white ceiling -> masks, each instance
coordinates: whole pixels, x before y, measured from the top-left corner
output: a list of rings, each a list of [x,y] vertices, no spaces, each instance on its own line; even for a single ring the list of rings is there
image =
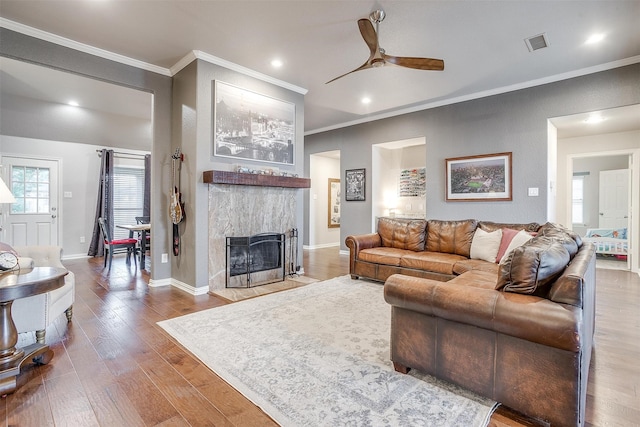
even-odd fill
[[[310,133],[406,112],[541,84],[629,64],[640,62],[640,1],[538,1],[510,0],[424,1],[384,0],[320,1],[314,0],[282,1],[232,1],[36,0],[1,0],[0,24],[5,27],[49,39],[54,35],[58,41],[96,53],[99,48],[108,56],[116,54],[122,62],[141,61],[143,67],[170,75],[182,58],[195,50],[214,56],[294,86],[308,90],[305,96],[305,132]],[[388,16],[380,26],[380,44],[390,55],[441,58],[445,63],[445,71],[423,71],[391,66],[357,72],[329,84],[324,83],[359,66],[368,58],[368,49],[358,30],[357,20],[377,8],[383,8]],[[528,51],[524,39],[543,33],[548,40],[549,48],[533,52]],[[603,33],[605,37],[600,44],[588,45],[584,41],[594,33]],[[284,62],[283,68],[275,69],[269,63],[276,57]],[[360,102],[364,95],[373,101],[366,106]],[[3,77],[2,90],[6,89]]]

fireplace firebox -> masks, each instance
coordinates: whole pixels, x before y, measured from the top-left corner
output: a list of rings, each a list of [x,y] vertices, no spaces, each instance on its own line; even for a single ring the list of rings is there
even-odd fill
[[[261,233],[256,235],[241,237],[226,237],[226,279],[225,284],[226,288],[237,287],[249,287],[285,280],[285,233]]]

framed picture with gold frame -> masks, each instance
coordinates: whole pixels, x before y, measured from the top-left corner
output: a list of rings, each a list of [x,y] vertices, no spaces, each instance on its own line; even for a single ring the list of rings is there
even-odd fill
[[[340,228],[340,202],[341,196],[340,179],[330,178],[328,180],[328,228]]]

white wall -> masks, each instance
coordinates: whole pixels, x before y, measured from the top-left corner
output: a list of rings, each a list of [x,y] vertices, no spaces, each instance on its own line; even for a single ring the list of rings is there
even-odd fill
[[[47,158],[59,160],[60,188],[59,218],[61,218],[60,237],[60,244],[63,248],[65,258],[82,257],[86,256],[91,239],[91,234],[93,230],[98,187],[98,179],[101,161],[96,150],[104,147],[95,145],[17,137],[12,136],[0,135],[0,156],[13,155],[40,158]],[[131,164],[130,160],[115,158],[115,165]],[[147,152],[117,149],[121,151],[142,154]],[[63,197],[64,192],[71,192],[72,198]],[[81,236],[85,236],[85,243],[80,243]]]
[[[425,196],[417,197],[399,197],[399,186],[400,174],[403,169],[409,169],[425,167],[426,145],[423,144],[391,149],[374,146],[372,156],[372,177],[367,179],[372,179],[372,206],[374,219],[381,216],[388,216],[392,214],[398,217],[425,217],[425,210],[426,200]]]
[[[640,149],[640,130],[635,131],[596,135],[584,137],[558,139],[558,155],[557,216],[557,221],[570,226],[571,222],[570,208],[571,198],[571,189],[570,185],[571,179],[573,158],[578,157],[586,157],[593,156],[598,153],[602,153],[617,154],[618,151],[628,151],[636,149]]]
[[[328,178],[341,179],[341,185],[344,181],[340,175],[340,160],[319,155],[315,155],[310,157],[310,177],[311,181],[309,215],[309,237],[308,244],[304,248],[319,248],[340,245],[340,228],[328,228]],[[345,203],[343,194],[341,197],[341,204]]]

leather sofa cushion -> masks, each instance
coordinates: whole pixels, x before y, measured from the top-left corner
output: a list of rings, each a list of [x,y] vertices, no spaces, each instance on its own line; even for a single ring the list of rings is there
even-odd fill
[[[473,259],[466,259],[456,262],[453,268],[453,273],[460,275],[465,273],[469,271],[478,270],[487,272],[491,273],[495,276],[494,279],[497,280],[497,276],[499,271],[499,265],[493,262],[491,263],[486,261]]]
[[[430,220],[427,223],[426,251],[447,253],[460,255],[469,259],[471,245],[475,231],[477,227],[477,220],[467,220],[452,221]]]
[[[453,275],[453,266],[459,261],[467,259],[459,255],[435,252],[424,251],[422,252],[408,252],[403,255],[400,261],[400,266],[408,268],[424,270],[445,274]]]
[[[547,291],[544,287],[561,275],[570,260],[569,253],[565,247],[555,239],[547,237],[536,237],[525,244],[513,250],[500,264],[500,271],[496,289],[514,293],[542,295]]]
[[[506,228],[519,231],[524,230],[528,232],[537,232],[541,225],[535,222],[522,224],[508,223],[499,223],[487,221],[478,221],[478,227],[488,232],[494,231],[498,229],[502,229]]]
[[[400,265],[400,259],[407,251],[402,249],[383,247],[378,247],[374,248],[364,249],[358,252],[358,259],[361,261],[379,264],[398,266]]]
[[[560,242],[568,251],[571,258],[573,258],[582,244],[582,238],[574,232],[558,224],[551,223],[547,223],[541,227],[538,234],[542,236],[553,238]]]
[[[479,270],[471,270],[450,280],[448,283],[453,284],[474,287],[494,290],[496,287],[498,275],[494,272]],[[497,264],[490,264],[496,267],[497,270]]]
[[[426,220],[397,219],[391,218],[380,218],[378,221],[378,234],[381,236],[382,246],[386,247],[410,250],[413,251],[423,251],[425,248],[425,240]]]

